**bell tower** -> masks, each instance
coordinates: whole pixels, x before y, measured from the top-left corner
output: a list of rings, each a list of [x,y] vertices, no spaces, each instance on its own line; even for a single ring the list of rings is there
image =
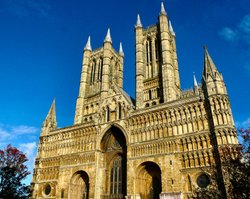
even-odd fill
[[[84,53],[82,67],[81,78],[80,82],[79,95],[76,104],[75,120],[74,121],[75,124],[79,124],[89,122],[93,120],[96,113],[98,109],[101,99],[107,98],[109,89],[114,85],[122,89],[123,87],[123,65],[124,55],[121,43],[120,44],[120,48],[118,53],[113,47],[112,44],[112,40],[110,32],[110,29],[108,29],[107,34],[104,41],[103,46],[92,51],[90,36],[84,49]]]
[[[168,19],[163,3],[161,5],[161,11],[156,25],[150,26],[144,29],[142,25],[141,20],[139,14],[137,17],[137,22],[135,26],[136,42],[136,109],[150,106],[175,100],[179,98],[181,94],[177,55],[176,50],[176,36],[170,21]]]

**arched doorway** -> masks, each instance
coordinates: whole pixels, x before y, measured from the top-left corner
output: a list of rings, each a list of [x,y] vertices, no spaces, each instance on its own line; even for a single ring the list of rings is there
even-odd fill
[[[141,199],[159,199],[159,196],[162,190],[161,176],[161,172],[160,168],[156,163],[152,162],[144,162],[138,167],[136,179],[136,193],[140,195],[141,197]]]
[[[88,174],[84,171],[77,171],[72,177],[70,182],[69,191],[69,199],[88,199],[89,197],[89,179]]]
[[[127,160],[126,157],[127,154],[126,141],[125,137],[122,131],[118,128],[113,126],[106,132],[102,139],[101,144],[101,148],[104,154],[104,161],[105,171],[106,171],[105,175],[106,182],[104,182],[105,184],[105,194],[101,195],[103,199],[121,199],[125,198],[126,194],[126,178],[127,178],[126,174],[127,170],[126,165]]]

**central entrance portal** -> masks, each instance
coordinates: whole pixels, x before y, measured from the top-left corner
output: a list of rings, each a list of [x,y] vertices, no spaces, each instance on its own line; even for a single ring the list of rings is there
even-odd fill
[[[106,133],[103,138],[101,144],[102,142],[102,149],[105,155],[104,156],[104,163],[106,170],[106,175],[105,194],[103,194],[102,199],[121,199],[125,198],[126,194],[126,177],[127,179],[126,172],[127,171],[126,164],[126,156],[127,154],[126,141],[125,137],[123,133],[119,128],[115,127],[111,127]]]

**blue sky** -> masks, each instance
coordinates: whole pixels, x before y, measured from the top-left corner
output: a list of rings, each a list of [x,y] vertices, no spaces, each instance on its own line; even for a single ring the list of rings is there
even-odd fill
[[[118,50],[119,42],[122,41],[125,55],[125,76],[124,83],[125,91],[134,97],[135,89],[135,45],[134,28],[137,13],[139,13],[144,27],[155,24],[160,10],[160,0],[95,0],[91,1],[81,0],[64,1],[60,0],[0,0],[0,89],[1,93],[0,102],[0,148],[4,148],[9,143],[23,150],[30,159],[29,166],[32,168],[41,126],[44,119],[54,98],[56,98],[57,120],[59,127],[65,127],[73,124],[76,98],[78,94],[82,57],[83,50],[89,35],[91,35],[93,49],[102,46],[108,27],[110,27],[114,48]],[[177,37],[177,47],[182,90],[191,88],[193,83],[192,76],[194,71],[199,82],[201,82],[201,75],[203,67],[203,46],[206,45],[218,69],[223,75],[229,95],[236,126],[250,126],[250,107],[249,103],[250,93],[250,0],[208,0],[204,1],[198,0],[164,0],[165,7]]]

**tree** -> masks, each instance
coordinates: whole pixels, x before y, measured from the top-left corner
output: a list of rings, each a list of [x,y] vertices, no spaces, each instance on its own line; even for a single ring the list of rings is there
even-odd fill
[[[250,198],[250,139],[250,127],[244,129],[242,128],[238,129],[238,135],[242,144],[237,148],[238,152],[236,156],[232,154],[232,148],[229,146],[224,146],[224,148],[221,148],[221,166],[224,178],[224,181],[227,192],[227,197],[225,198],[232,199],[246,199]],[[192,197],[195,199],[208,199],[213,198],[217,199],[222,198],[222,192],[218,188],[216,180],[216,176],[218,176],[218,171],[215,167],[211,167],[207,172],[210,173],[211,183],[208,187],[204,188],[198,188],[200,187],[195,188]]]
[[[29,186],[26,185],[22,183],[22,180],[26,178],[26,176],[30,174],[27,167],[24,163],[28,160],[26,156],[21,151],[16,148],[11,146],[12,145],[8,145],[4,150],[0,150],[0,198],[3,199],[24,199],[28,198],[29,190]]]

